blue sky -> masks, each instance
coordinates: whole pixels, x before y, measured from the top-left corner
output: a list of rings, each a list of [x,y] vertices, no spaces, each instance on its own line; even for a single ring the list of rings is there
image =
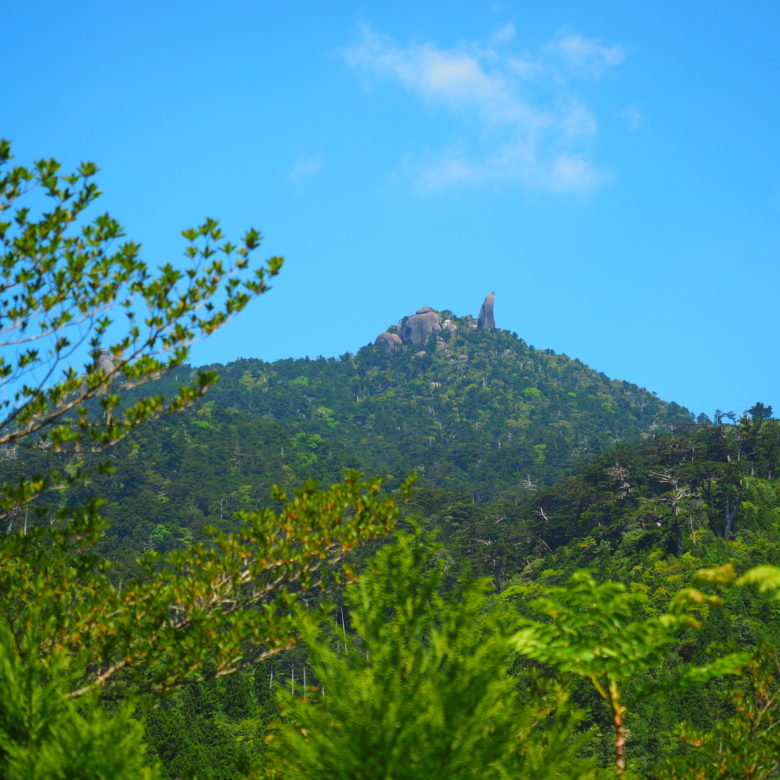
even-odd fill
[[[777,314],[780,285],[780,5],[776,2],[393,2],[78,2],[35,1],[3,8],[1,134],[11,140],[19,163],[53,155],[69,166],[87,158],[99,164],[104,205],[143,246],[152,264],[181,257],[180,229],[214,215],[233,236],[254,225],[265,233],[264,255],[283,254],[288,261],[272,292],[219,334],[195,348],[193,362],[343,354],[373,340],[387,326],[424,305],[476,314],[486,292],[496,290],[496,322],[534,345],[577,357],[610,376],[632,381],[697,411],[743,410],[759,399],[780,409]]]

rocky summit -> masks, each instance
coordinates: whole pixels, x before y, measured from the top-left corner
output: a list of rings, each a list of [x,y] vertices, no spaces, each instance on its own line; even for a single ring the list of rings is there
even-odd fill
[[[442,317],[441,313],[428,306],[423,306],[412,315],[406,316],[396,325],[392,326],[378,336],[374,343],[384,348],[388,355],[400,350],[403,345],[413,345],[418,346],[426,344],[432,334],[448,339],[454,336],[458,327],[452,319]],[[496,329],[493,311],[495,293],[491,292],[485,297],[476,323],[471,315],[466,316],[466,324],[467,328]]]

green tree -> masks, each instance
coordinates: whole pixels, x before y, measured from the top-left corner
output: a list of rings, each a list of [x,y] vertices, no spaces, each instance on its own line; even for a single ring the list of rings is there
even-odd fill
[[[420,535],[400,534],[395,543],[380,550],[358,582],[347,588],[348,622],[329,620],[323,628],[311,617],[305,618],[304,636],[314,683],[296,696],[281,689],[282,721],[269,737],[268,775],[283,778],[393,780],[428,778],[584,778],[596,776],[592,764],[575,756],[582,740],[574,737],[580,714],[567,706],[567,696],[557,688],[535,698],[529,690],[523,698],[510,671],[512,619],[489,597],[484,580],[470,585],[457,584],[444,595],[445,570],[438,549]]]
[[[267,278],[278,274],[283,259],[273,256],[264,268],[250,269],[250,255],[259,246],[261,234],[251,228],[237,245],[227,240],[214,219],[181,233],[187,241],[183,268],[167,262],[154,272],[142,258],[140,245],[125,240],[121,226],[106,213],[88,221],[86,212],[100,194],[93,178],[98,171],[93,163],[82,163],[75,172],[63,176],[56,160],[40,160],[31,167],[11,166],[10,142],[0,140],[0,303],[0,378],[4,392],[0,405],[0,446],[34,446],[73,456],[111,446],[141,422],[165,411],[176,411],[205,391],[217,375],[201,371],[193,385],[182,387],[171,397],[138,395],[122,404],[122,395],[187,360],[190,345],[218,329],[267,288]],[[66,466],[4,492],[2,509],[5,516],[43,491],[62,486],[78,476],[78,457],[63,458]]]
[[[625,720],[628,705],[624,699],[624,684],[649,669],[661,667],[665,651],[689,627],[698,628],[700,624],[694,613],[706,605],[720,603],[719,599],[690,588],[679,591],[670,602],[667,612],[645,616],[641,608],[648,599],[642,592],[629,592],[622,583],[609,582],[598,584],[589,572],[581,571],[573,575],[569,585],[549,588],[529,606],[548,620],[525,618],[523,627],[511,638],[510,643],[522,656],[551,666],[562,672],[581,676],[589,680],[599,695],[610,707],[614,729],[614,766],[617,777],[625,774],[627,732]],[[676,683],[699,682],[720,674],[733,673],[746,658],[745,654],[735,654],[717,660],[707,667],[690,667],[676,679]],[[512,587],[503,592],[510,597],[522,589]]]
[[[71,673],[70,660],[64,651],[48,653],[44,661],[31,656],[24,647],[18,647],[12,631],[5,625],[0,625],[0,689],[2,693],[0,704],[0,773],[8,780],[28,780],[32,778],[69,778],[86,777],[104,780],[151,780],[159,776],[157,767],[146,765],[142,725],[132,718],[132,707],[127,704],[114,708],[109,717],[99,705],[94,694],[78,702],[68,698],[68,683]]]
[[[763,641],[746,660],[736,684],[723,695],[731,706],[728,716],[719,720],[711,730],[697,728],[689,723],[679,723],[677,731],[679,737],[692,748],[681,757],[665,762],[663,777],[672,780],[711,778],[762,780],[775,777],[780,769],[780,662],[776,649]],[[772,600],[780,599],[780,568],[766,565],[754,567],[738,578],[732,564],[699,571],[700,579],[722,585],[756,585],[761,592],[769,593]]]
[[[777,777],[780,766],[780,661],[775,650],[765,645],[758,648],[752,660],[746,664],[733,689],[726,694],[732,714],[716,722],[712,730],[704,730],[685,723],[679,724],[678,733],[682,740],[693,748],[683,756],[666,762],[663,776],[669,780],[708,778],[727,778],[731,780],[764,780]]]
[[[250,229],[237,245],[225,240],[217,222],[209,219],[199,228],[185,231],[185,265],[150,269],[134,242],[115,243],[124,237],[120,225],[106,213],[88,221],[85,211],[98,198],[94,164],[84,163],[72,174],[60,175],[57,161],[43,159],[30,167],[10,166],[10,144],[0,141],[0,380],[3,390],[0,446],[31,450],[32,469],[0,487],[0,591],[2,675],[16,695],[0,697],[0,774],[8,776],[20,766],[21,776],[85,776],[79,769],[90,754],[98,766],[102,745],[116,735],[115,761],[136,749],[140,731],[126,726],[132,709],[96,710],[98,694],[116,697],[163,692],[183,683],[230,674],[242,665],[280,652],[295,641],[294,603],[306,589],[317,585],[358,542],[392,529],[398,511],[376,480],[365,482],[351,471],[344,482],[322,491],[312,482],[289,498],[278,490],[279,511],[241,512],[239,531],[227,535],[211,531],[208,541],[163,557],[151,552],[142,563],[145,576],[133,582],[116,583],[94,547],[104,528],[97,498],[67,501],[89,478],[87,454],[108,448],[144,422],[165,412],[178,411],[199,397],[217,377],[211,372],[199,372],[194,382],[168,395],[142,392],[141,385],[186,362],[191,343],[214,332],[267,288],[266,279],[280,271],[281,258],[271,258],[265,267],[252,270],[249,257],[259,244],[261,234]],[[64,491],[65,501],[51,502],[51,491]],[[41,691],[47,692],[49,704],[39,707]]]

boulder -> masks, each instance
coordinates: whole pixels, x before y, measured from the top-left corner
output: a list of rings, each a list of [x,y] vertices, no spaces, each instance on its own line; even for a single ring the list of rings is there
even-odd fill
[[[442,324],[441,329],[442,329],[442,333],[445,338],[450,338],[456,334],[457,330],[457,326],[450,319],[446,319]]]
[[[101,370],[107,375],[111,375],[115,370],[115,364],[109,351],[105,349],[101,349],[96,360],[96,367]]]
[[[404,343],[418,345],[425,344],[432,333],[439,333],[441,330],[440,317],[438,313],[429,307],[422,307],[413,315],[405,319],[402,324],[402,331],[401,335]]]
[[[480,311],[477,322],[478,328],[490,330],[495,329],[494,315],[493,311],[495,296],[495,292],[490,292],[485,298]]]
[[[401,338],[397,334],[386,331],[378,336],[375,341],[375,344],[384,348],[386,354],[391,354],[397,352],[401,347],[403,343]]]

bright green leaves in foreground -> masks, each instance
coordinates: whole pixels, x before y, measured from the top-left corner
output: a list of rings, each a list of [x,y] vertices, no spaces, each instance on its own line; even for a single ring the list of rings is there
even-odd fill
[[[7,780],[23,780],[53,778],[94,778],[98,780],[152,780],[160,776],[157,770],[146,765],[142,725],[132,718],[132,708],[126,704],[114,709],[109,716],[93,695],[77,702],[67,698],[67,684],[71,671],[65,652],[51,653],[44,659],[35,657],[33,648],[20,647],[10,629],[0,623],[0,774]]]
[[[168,393],[143,394],[139,386],[186,361],[190,344],[214,332],[263,292],[283,262],[273,257],[261,268],[249,267],[261,235],[251,228],[237,244],[226,240],[215,219],[184,232],[184,261],[149,267],[136,243],[125,241],[122,226],[106,214],[89,219],[85,212],[99,196],[93,163],[83,163],[73,174],[63,175],[56,160],[41,160],[28,167],[10,165],[10,143],[0,139],[0,390],[0,444],[4,458],[15,465],[0,491],[0,777],[143,777],[140,729],[130,721],[132,703],[142,695],[163,693],[174,686],[231,673],[243,664],[275,655],[296,641],[294,603],[336,572],[340,560],[361,542],[392,530],[399,512],[393,500],[381,492],[380,480],[365,481],[350,471],[343,482],[323,490],[310,483],[289,500],[278,490],[279,511],[241,512],[236,533],[207,534],[207,541],[165,556],[147,555],[142,579],[123,581],[110,577],[109,564],[94,552],[104,526],[98,512],[100,500],[83,493],[88,470],[109,471],[83,455],[109,448],[146,420],[179,410],[202,395],[217,376],[205,371]],[[132,700],[118,710],[103,709],[97,696]],[[17,457],[20,447],[34,448],[36,458]],[[53,490],[61,500],[39,500]]]
[[[523,628],[511,638],[510,643],[524,657],[549,665],[563,672],[572,673],[588,678],[600,696],[610,704],[615,732],[615,766],[618,776],[626,771],[626,706],[622,699],[621,684],[652,668],[661,666],[667,647],[678,639],[684,628],[699,628],[700,623],[693,613],[722,600],[693,589],[682,590],[672,599],[667,612],[643,617],[641,609],[647,600],[646,594],[629,592],[623,584],[612,582],[598,584],[588,572],[577,572],[568,586],[549,588],[545,596],[530,603],[534,610],[548,617],[548,621],[525,619]],[[687,679],[703,681],[712,676],[733,672],[749,659],[744,653],[721,659],[710,668],[704,667],[688,670],[678,683]],[[509,589],[504,595],[512,595],[516,589]]]
[[[380,492],[380,480],[365,482],[349,472],[345,481],[320,491],[314,484],[303,489],[279,511],[243,512],[238,533],[215,536],[211,541],[169,554],[168,558],[149,557],[145,578],[119,586],[113,583],[96,559],[88,557],[81,545],[90,542],[85,533],[94,530],[95,516],[88,516],[59,533],[9,534],[0,543],[0,587],[8,613],[15,616],[10,628],[18,647],[33,658],[46,658],[62,651],[70,657],[70,697],[121,678],[124,686],[132,684],[131,690],[160,691],[183,682],[202,678],[206,664],[210,675],[228,674],[248,659],[257,660],[276,654],[295,642],[295,620],[289,608],[306,590],[323,583],[325,575],[334,573],[335,564],[358,543],[391,530],[399,512],[393,500]]]
[[[168,411],[176,411],[201,396],[217,375],[205,371],[167,397],[160,395],[130,398],[120,396],[186,361],[190,345],[221,327],[256,297],[268,290],[267,280],[279,273],[282,258],[272,257],[265,266],[250,268],[251,253],[259,246],[260,234],[251,228],[236,245],[225,240],[215,219],[182,233],[187,241],[182,262],[150,267],[143,258],[140,245],[124,240],[123,227],[106,213],[90,219],[85,214],[101,194],[93,179],[98,169],[91,163],[82,163],[73,174],[63,175],[57,160],[39,160],[29,167],[11,166],[10,143],[0,139],[0,390],[0,442],[5,454],[15,456],[17,446],[34,446],[71,456],[60,458],[56,468],[34,479],[25,479],[0,491],[0,523],[12,527],[19,511],[43,492],[78,484],[83,476],[79,470],[80,453],[100,451],[120,440],[140,423]]]
[[[276,512],[243,513],[240,531],[149,562],[145,579],[120,585],[113,583],[98,558],[88,555],[88,543],[94,536],[96,516],[88,514],[66,530],[53,533],[13,534],[0,537],[0,587],[5,621],[0,626],[0,681],[5,692],[0,699],[0,777],[61,777],[55,770],[32,769],[42,762],[71,767],[70,760],[94,761],[95,771],[72,771],[71,777],[144,777],[140,771],[140,726],[129,721],[131,709],[104,711],[96,702],[99,691],[123,697],[162,692],[180,684],[228,674],[242,665],[274,655],[295,643],[298,627],[293,605],[337,570],[336,564],[355,544],[391,530],[399,513],[395,502],[381,492],[379,480],[365,482],[350,472],[344,482],[323,490],[308,485]],[[124,748],[136,758],[123,775],[110,761]],[[93,750],[106,751],[106,756],[93,756]]]
[[[752,568],[747,572],[738,580],[738,584],[756,584],[761,592],[768,592],[772,593],[774,598],[780,598],[780,567],[770,566],[765,565]]]
[[[306,620],[303,634],[316,682],[297,698],[282,692],[284,722],[269,737],[268,770],[271,777],[339,780],[486,778],[585,778],[593,776],[590,762],[574,757],[582,738],[573,738],[580,715],[567,706],[567,694],[554,686],[537,697],[521,694],[510,672],[512,617],[502,605],[490,600],[484,581],[468,586],[459,585],[443,596],[444,572],[438,549],[418,535],[400,535],[394,545],[383,548],[356,584],[348,586],[347,597],[352,634],[332,620],[322,630],[313,619]]]
[[[301,617],[312,683],[296,696],[281,688],[282,720],[269,734],[265,770],[269,777],[338,779],[534,778],[641,777],[639,762],[628,768],[632,739],[624,718],[639,700],[653,692],[659,707],[667,696],[710,683],[713,692],[727,700],[726,715],[710,730],[682,723],[669,736],[663,776],[670,778],[770,778],[778,768],[780,699],[778,656],[765,647],[754,656],[744,652],[720,656],[705,666],[679,662],[679,652],[722,599],[691,588],[681,589],[661,613],[643,596],[616,582],[597,583],[588,572],[578,572],[567,586],[542,588],[543,595],[530,602],[518,600],[524,588],[509,588],[501,599],[491,595],[482,581],[466,586],[447,575],[440,550],[423,536],[401,534],[394,545],[383,548],[346,595],[348,620],[319,623],[315,616]],[[614,758],[609,769],[598,770],[592,762],[602,737],[586,725],[601,720],[600,707],[588,713],[574,704],[584,693],[576,678],[587,678],[611,710]],[[713,584],[727,584],[719,570],[710,570],[700,578]]]
[[[700,778],[727,778],[737,780],[761,780],[777,777],[780,770],[780,660],[775,649],[762,646],[757,649],[755,656],[744,668],[734,688],[726,697],[732,708],[733,715],[716,722],[711,731],[696,728],[687,722],[679,725],[678,734],[692,749],[680,758],[667,762],[662,776],[668,780],[696,780]]]

